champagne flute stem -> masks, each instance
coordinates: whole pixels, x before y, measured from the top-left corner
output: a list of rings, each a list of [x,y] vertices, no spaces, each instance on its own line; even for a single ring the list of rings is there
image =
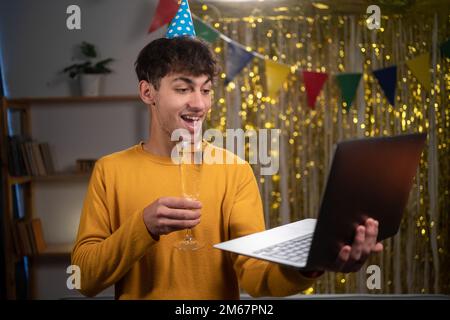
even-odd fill
[[[190,242],[190,240],[191,242],[193,238],[192,234],[192,230],[190,229],[186,229],[186,231],[185,240]]]

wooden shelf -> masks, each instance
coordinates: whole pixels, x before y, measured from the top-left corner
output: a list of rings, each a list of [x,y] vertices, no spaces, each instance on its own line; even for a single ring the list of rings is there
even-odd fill
[[[91,174],[90,172],[88,173],[66,172],[68,173],[62,172],[61,173],[57,173],[52,175],[42,176],[33,176],[31,180],[39,182],[54,181],[68,181],[82,179],[86,179],[90,178]]]
[[[91,103],[104,102],[140,102],[141,100],[139,96],[131,95],[123,95],[119,96],[108,96],[86,97],[79,96],[67,97],[31,97],[27,98],[7,99],[9,107],[14,108],[22,108],[25,106],[45,106],[62,104],[81,103],[86,103],[93,102]]]
[[[48,244],[47,247],[44,252],[43,252],[38,255],[39,257],[60,256],[69,256],[71,253],[73,247],[73,243],[65,243],[61,244]]]
[[[39,254],[30,255],[27,257],[34,259],[39,258],[60,257],[70,257],[74,244],[72,243],[62,243],[58,244],[47,244],[46,248],[43,252],[37,253]],[[14,255],[14,262],[16,263],[22,260],[24,258],[21,256]]]
[[[30,182],[32,179],[32,177],[28,176],[20,176],[18,177],[8,176],[8,181],[10,185],[22,184]]]
[[[33,181],[39,182],[60,181],[69,181],[87,179],[91,177],[91,173],[64,172],[60,172],[55,174],[43,176],[27,176],[13,177],[9,177],[9,183],[10,185],[27,183]]]

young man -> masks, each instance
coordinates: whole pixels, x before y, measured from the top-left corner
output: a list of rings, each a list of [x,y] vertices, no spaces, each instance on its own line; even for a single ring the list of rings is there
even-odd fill
[[[83,209],[77,238],[71,261],[81,269],[81,292],[91,297],[114,283],[116,299],[239,299],[240,286],[252,296],[284,296],[297,293],[311,286],[320,272],[304,273],[264,261],[231,254],[212,248],[213,244],[264,230],[263,207],[255,177],[249,164],[204,164],[199,202],[182,198],[178,166],[171,159],[171,152],[176,142],[170,140],[174,129],[183,128],[193,133],[193,121],[203,121],[211,108],[211,89],[216,70],[216,62],[208,46],[199,40],[188,37],[179,37],[171,39],[158,39],[147,45],[140,53],[136,62],[140,96],[149,109],[151,120],[148,140],[123,151],[106,156],[97,161],[89,186]],[[376,244],[377,222],[369,218],[365,226],[359,226],[352,246],[344,246],[333,269],[344,272],[357,271],[371,252],[381,250],[381,244]],[[207,245],[197,251],[180,251],[173,244],[183,239],[186,228],[193,228],[195,237]],[[214,147],[216,152],[227,154],[225,150]]]

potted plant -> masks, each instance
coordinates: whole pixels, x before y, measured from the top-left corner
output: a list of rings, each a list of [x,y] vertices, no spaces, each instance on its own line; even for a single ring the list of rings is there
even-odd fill
[[[111,58],[104,59],[94,63],[94,59],[98,58],[97,50],[94,45],[83,41],[79,47],[82,58],[82,62],[73,64],[63,69],[63,73],[68,73],[69,77],[73,79],[78,78],[82,96],[98,96],[100,92],[100,82],[102,78],[102,75],[107,74],[113,71],[106,66],[114,60]]]

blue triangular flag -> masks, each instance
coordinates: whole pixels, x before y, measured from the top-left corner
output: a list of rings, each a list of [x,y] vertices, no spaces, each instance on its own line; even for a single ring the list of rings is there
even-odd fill
[[[170,38],[169,39],[185,35],[194,37],[196,36],[191,14],[189,7],[188,0],[182,0],[182,1],[176,14],[172,21],[169,24],[168,29],[166,33],[166,38]]]
[[[251,52],[248,51],[239,44],[231,40],[228,44],[227,49],[226,70],[226,74],[225,85],[232,81],[233,78],[251,61],[254,56]]]
[[[397,78],[397,66],[392,66],[386,68],[380,69],[373,71],[374,76],[378,79],[378,81],[386,96],[391,105],[394,106],[395,104],[395,94]]]

